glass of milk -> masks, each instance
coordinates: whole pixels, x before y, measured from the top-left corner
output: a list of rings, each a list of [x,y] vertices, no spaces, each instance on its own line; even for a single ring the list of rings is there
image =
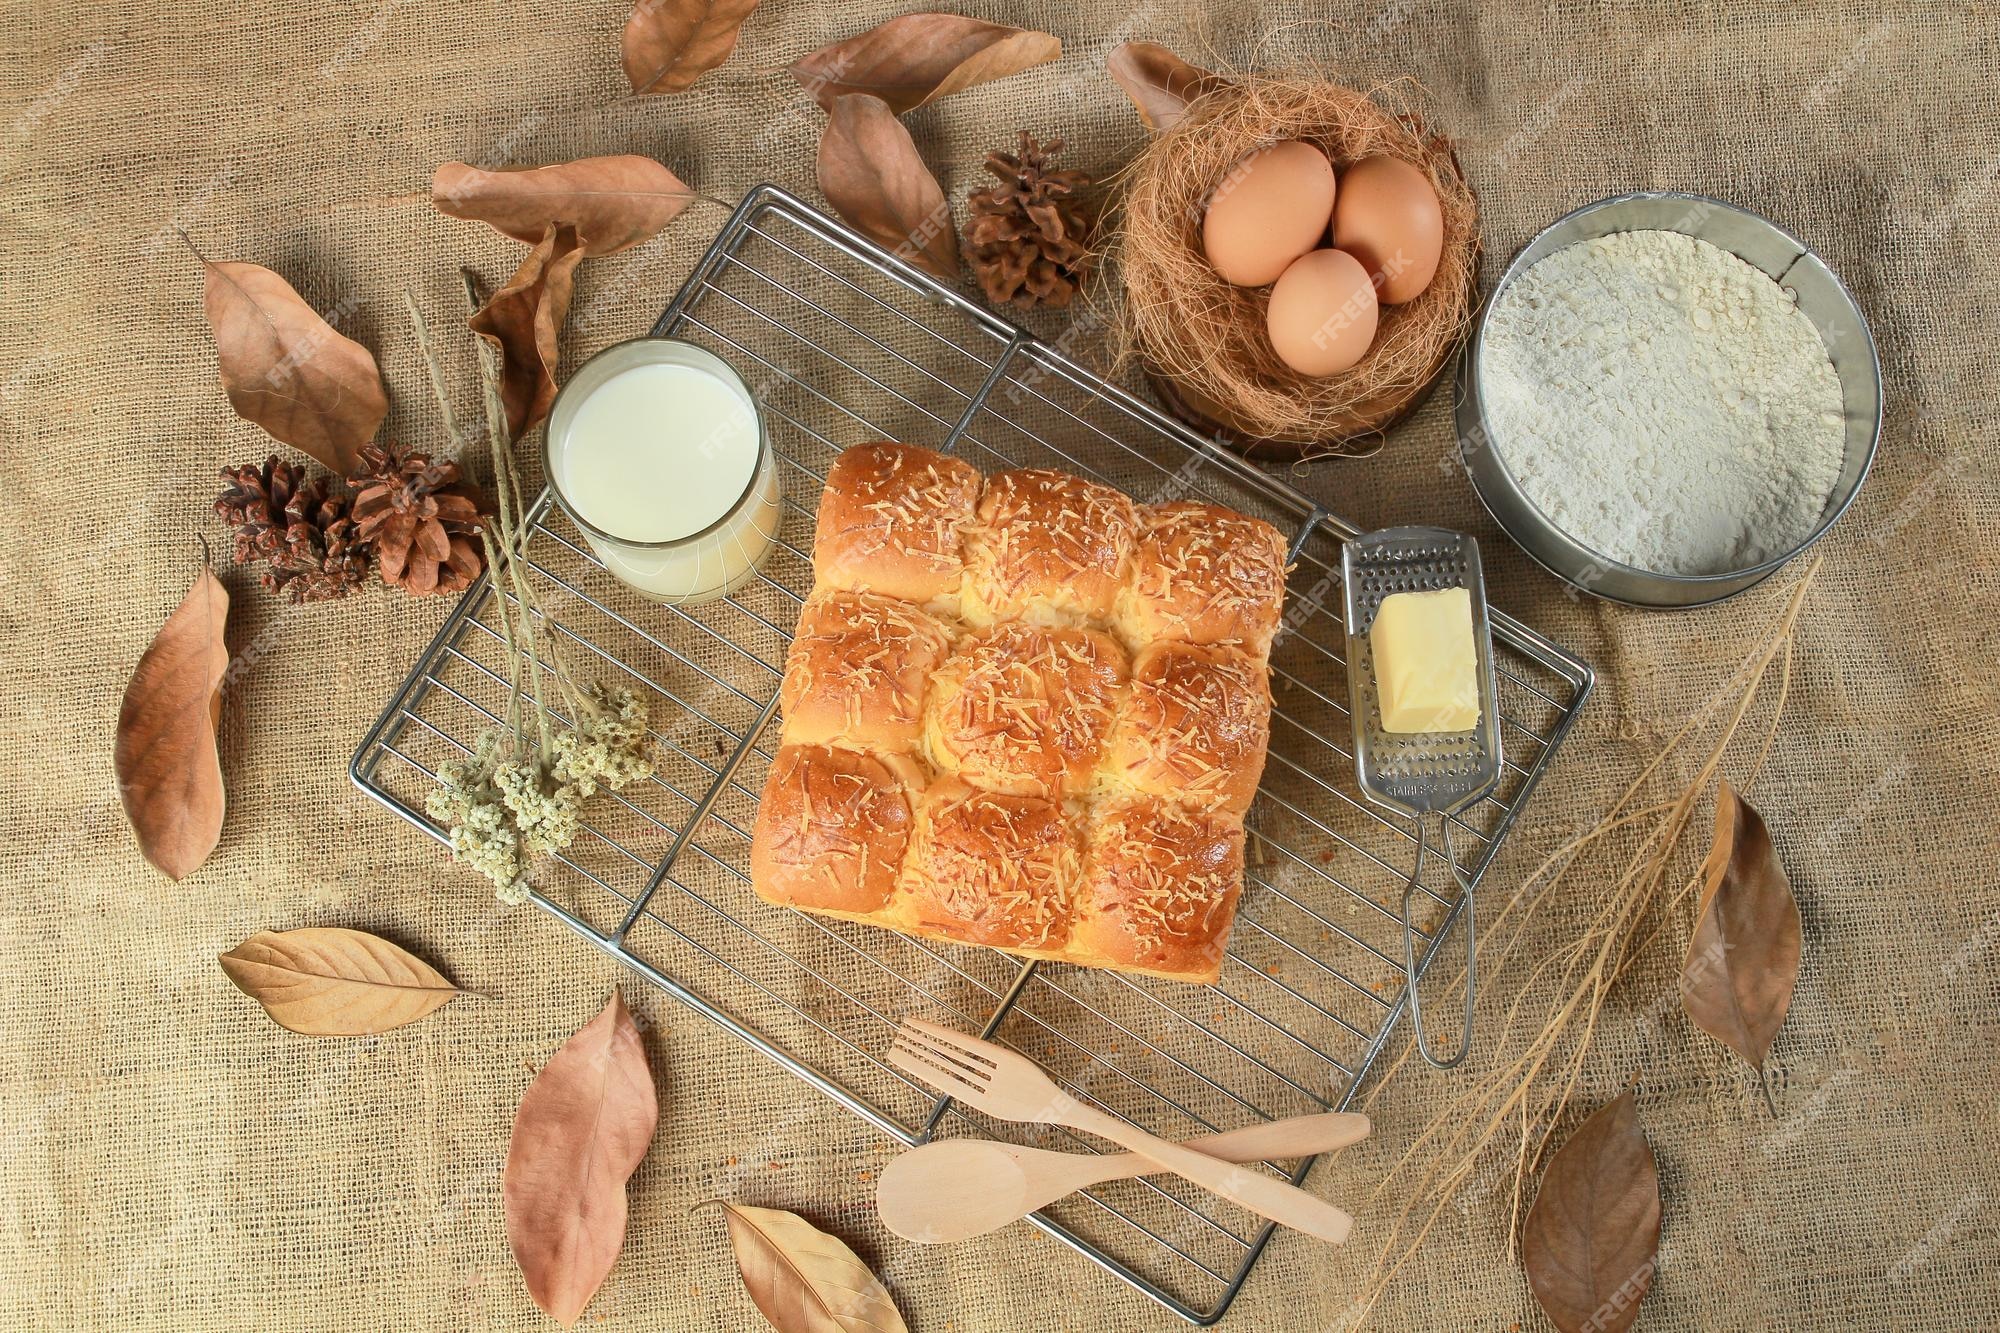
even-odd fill
[[[778,469],[754,397],[732,366],[702,347],[675,339],[641,338],[609,346],[581,366],[559,392],[552,409],[544,442],[546,474],[560,508],[580,527],[605,568],[645,597],[665,603],[694,604],[721,598],[750,579],[773,546],[782,514]]]

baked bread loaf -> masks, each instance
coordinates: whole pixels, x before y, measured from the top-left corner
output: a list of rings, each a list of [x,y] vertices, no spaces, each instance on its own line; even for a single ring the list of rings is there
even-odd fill
[[[1140,798],[1108,801],[1097,808],[1086,855],[1087,870],[1078,902],[1078,925],[1072,936],[1073,955],[1107,966],[1194,979],[1212,978],[1217,974],[1242,883],[1245,834],[1240,816],[1161,799]]]
[[[782,733],[752,833],[751,876],[757,894],[772,903],[1014,953],[1203,983],[1217,979],[1243,880],[1245,817],[1263,770],[1271,725],[1268,656],[1282,619],[1286,544],[1271,524],[1208,504],[1140,505],[1112,488],[1052,470],[1015,470],[984,477],[966,462],[916,446],[886,442],[850,447],[833,464],[818,512],[814,588],[801,613],[781,687]]]
[[[1283,537],[1270,524],[1202,502],[1177,502],[1150,507],[1135,548],[1132,575],[1121,588],[1116,611],[1118,628],[1129,642],[1146,643],[1162,639],[1201,643],[1237,642],[1256,657],[1267,658],[1280,623],[1287,555]]]
[[[830,589],[815,593],[803,608],[794,635],[781,688],[786,740],[799,743],[838,744],[865,750],[915,751],[920,738],[926,692],[951,651],[953,636],[943,623],[914,604],[867,593]]]
[[[965,461],[916,446],[886,443],[844,450],[831,467],[817,516],[814,565],[816,587],[869,592],[956,614],[965,565],[965,530],[972,522],[984,479],[978,469]]]
[[[1070,934],[1076,883],[1082,867],[1077,830],[1061,804],[1050,799],[981,790],[955,778],[942,778],[922,797],[900,884],[909,930],[1046,957],[1058,957]]]
[[[758,893],[770,901],[835,915],[864,917],[885,908],[898,882],[913,823],[913,801],[924,780],[912,762],[903,756],[878,757],[860,751],[813,745],[782,746],[769,773],[751,850],[751,874]]]
[[[1117,717],[1100,783],[1107,795],[1125,790],[1240,815],[1250,806],[1266,760],[1271,704],[1265,661],[1232,644],[1203,645],[1168,640],[1148,645],[1135,660],[1126,699]]]
[[[1138,530],[1138,507],[1122,492],[1060,471],[1034,469],[999,472],[988,478],[967,536],[964,619],[977,626],[1022,617],[1045,623],[1066,620],[1108,621],[1131,564]]]
[[[1089,629],[1039,626],[1023,621],[1009,621],[966,634],[937,675],[927,704],[925,734],[930,759],[940,768],[990,790],[1057,798],[1087,789],[1114,722],[1127,674],[1126,652],[1109,635]]]

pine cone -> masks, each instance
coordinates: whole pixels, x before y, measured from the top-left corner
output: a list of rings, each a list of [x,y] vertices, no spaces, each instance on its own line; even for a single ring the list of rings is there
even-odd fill
[[[221,468],[221,478],[227,485],[214,503],[214,512],[230,526],[234,534],[234,561],[245,564],[267,559],[285,548],[284,517],[287,506],[303,481],[301,470],[273,456],[260,468],[255,465]]]
[[[261,576],[262,585],[297,604],[342,598],[364,581],[369,567],[369,547],[359,539],[350,512],[351,497],[344,488],[337,494],[329,494],[326,481],[315,479],[297,490],[287,503],[283,547],[269,557],[271,568]]]
[[[1063,140],[1055,137],[1044,147],[1023,130],[1017,155],[995,151],[986,155],[985,168],[1001,182],[968,197],[970,215],[965,230],[968,258],[989,300],[996,305],[1010,301],[1026,306],[1066,306],[1075,294],[1090,265],[1087,243],[1092,218],[1074,193],[1092,183],[1082,171],[1049,169],[1049,162],[1064,148]]]
[[[478,534],[482,526],[477,493],[460,483],[457,464],[392,445],[367,445],[361,450],[361,464],[348,480],[355,493],[352,513],[359,541],[374,547],[383,581],[414,594],[455,593],[468,588],[484,569]]]
[[[369,562],[368,546],[357,539],[349,513],[350,498],[344,488],[330,494],[328,478],[306,480],[301,470],[272,456],[261,468],[253,465],[221,469],[226,486],[214,505],[215,512],[234,529],[234,557],[238,563],[269,562],[259,583],[295,603],[323,601],[344,596],[365,578]]]

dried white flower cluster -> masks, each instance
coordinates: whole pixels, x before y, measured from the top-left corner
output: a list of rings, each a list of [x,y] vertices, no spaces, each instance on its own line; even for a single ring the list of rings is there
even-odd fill
[[[507,735],[496,729],[483,734],[473,754],[438,765],[439,786],[429,793],[425,806],[430,816],[448,829],[453,856],[493,880],[502,901],[523,902],[527,892],[521,880],[520,840],[493,779]]]
[[[586,691],[588,706],[580,730],[563,732],[554,738],[554,773],[559,781],[576,786],[584,797],[592,796],[601,782],[615,790],[652,775],[654,765],[646,741],[648,716],[643,702],[628,689],[608,691],[593,682]]]
[[[527,900],[526,857],[566,849],[579,832],[582,803],[602,785],[616,790],[651,775],[654,767],[647,741],[647,713],[644,703],[628,689],[607,690],[596,684],[589,686],[577,728],[560,730],[552,739],[553,764],[534,751],[522,751],[511,733],[496,728],[483,735],[472,755],[439,765],[439,786],[430,793],[425,806],[431,817],[448,828],[453,856],[491,879],[502,902],[519,903]]]

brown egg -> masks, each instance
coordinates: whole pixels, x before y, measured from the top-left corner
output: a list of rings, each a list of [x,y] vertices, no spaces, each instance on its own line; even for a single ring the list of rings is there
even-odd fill
[[[1333,245],[1354,255],[1377,282],[1380,302],[1397,305],[1415,298],[1430,284],[1440,261],[1443,243],[1443,223],[1440,202],[1426,174],[1413,164],[1381,155],[1354,162],[1341,176],[1338,201],[1333,211]]]
[[[1321,249],[1306,253],[1285,270],[1272,289],[1267,315],[1269,335],[1274,349],[1287,365],[1305,376],[1326,376],[1351,368],[1365,356],[1377,329],[1379,311],[1374,286],[1358,260],[1343,250]]]
[[[1261,286],[1275,281],[1291,262],[1320,243],[1330,219],[1336,195],[1336,179],[1330,162],[1317,147],[1298,141],[1285,141],[1245,157],[1232,167],[1210,197],[1203,224],[1203,244],[1208,261],[1225,280],[1238,286]]]

